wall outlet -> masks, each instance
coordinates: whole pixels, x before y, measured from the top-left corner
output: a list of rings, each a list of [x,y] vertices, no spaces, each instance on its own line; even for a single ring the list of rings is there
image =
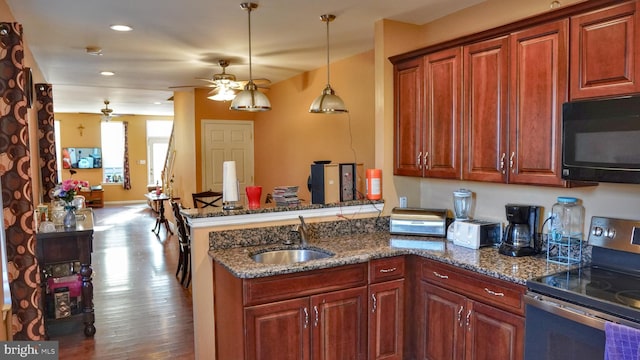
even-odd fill
[[[146,160],[142,159],[144,160],[139,160],[138,163],[140,165],[144,165],[146,164]]]
[[[399,207],[402,208],[406,208],[407,206],[407,198],[406,196],[403,196],[399,197]]]

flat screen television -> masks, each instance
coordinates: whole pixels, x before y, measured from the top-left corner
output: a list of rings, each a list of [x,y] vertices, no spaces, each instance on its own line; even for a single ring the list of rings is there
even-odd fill
[[[62,165],[64,169],[85,169],[102,168],[102,163],[101,148],[95,147],[68,147],[62,149]]]

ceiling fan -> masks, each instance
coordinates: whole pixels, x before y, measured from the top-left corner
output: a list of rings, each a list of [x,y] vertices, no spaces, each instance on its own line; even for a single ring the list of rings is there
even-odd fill
[[[106,122],[110,121],[112,117],[116,116],[118,115],[112,114],[114,109],[109,108],[110,101],[105,99],[104,101],[105,107],[99,111],[102,113],[101,120]]]
[[[226,72],[226,68],[230,65],[229,61],[225,59],[218,60],[218,65],[222,68],[222,72],[214,74],[211,78],[198,78],[196,79],[208,82],[208,87],[214,88],[208,93],[207,98],[218,101],[229,101],[234,99],[237,93],[241,91],[248,82],[248,80],[237,80],[235,75]],[[253,79],[258,88],[267,90],[272,81],[262,78],[260,79]],[[171,87],[174,88],[185,87],[183,86]]]

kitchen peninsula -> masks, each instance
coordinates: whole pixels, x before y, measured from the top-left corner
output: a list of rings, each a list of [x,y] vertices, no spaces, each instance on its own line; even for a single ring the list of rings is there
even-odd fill
[[[534,257],[516,258],[499,255],[495,248],[469,249],[457,246],[442,239],[389,235],[388,218],[379,216],[383,203],[355,202],[350,204],[312,206],[294,209],[262,209],[255,211],[239,210],[234,212],[191,210],[182,211],[191,225],[193,267],[195,281],[193,288],[196,353],[198,358],[211,358],[216,351],[216,340],[227,344],[218,357],[239,356],[247,346],[242,332],[225,327],[225,332],[216,334],[217,320],[243,327],[242,310],[269,306],[269,301],[289,301],[287,296],[313,302],[317,297],[337,293],[356,297],[358,306],[370,306],[371,296],[389,294],[388,287],[381,293],[373,293],[374,289],[390,286],[404,286],[412,312],[419,313],[433,294],[439,291],[454,293],[459,297],[453,309],[463,308],[476,322],[493,315],[506,322],[502,329],[504,338],[518,339],[523,335],[524,307],[521,296],[525,292],[525,279],[558,271],[561,266],[547,263],[544,259]],[[281,249],[283,241],[290,239],[297,247],[300,237],[294,230],[300,222],[298,215],[303,215],[309,226],[311,234],[308,247],[330,252],[332,256],[324,259],[285,265],[260,264],[251,259],[251,255],[268,250]],[[426,338],[424,326],[413,323],[420,317],[415,314],[400,323],[409,339],[409,348],[419,352],[426,351],[421,341]],[[402,273],[398,276],[376,280],[380,276],[375,269]],[[361,354],[363,347],[381,345],[359,338],[358,347]],[[274,289],[283,289],[296,294],[273,294]],[[422,250],[407,244],[421,239]],[[362,327],[372,326],[374,320],[359,322]],[[519,354],[522,348],[511,348],[511,353]],[[245,290],[253,287],[257,290],[242,295]],[[331,279],[344,279],[337,286]],[[257,312],[254,322],[265,314]],[[224,310],[215,314],[215,305]],[[485,317],[475,318],[483,310]],[[297,285],[289,283],[293,278]]]
[[[318,222],[338,221],[348,219],[379,217],[382,212],[384,205],[384,201],[350,201],[350,202],[322,205],[315,204],[289,208],[285,207],[266,207],[254,210],[241,209],[228,211],[220,209],[186,209],[181,212],[190,228],[191,244],[192,293],[193,303],[195,352],[198,359],[209,359],[215,354],[214,329],[214,319],[213,264],[209,252],[213,238],[222,239],[228,238],[229,231],[241,229],[251,232],[253,236],[260,237],[261,232],[255,230],[277,226],[291,230],[300,222],[298,217],[303,216],[309,223]]]

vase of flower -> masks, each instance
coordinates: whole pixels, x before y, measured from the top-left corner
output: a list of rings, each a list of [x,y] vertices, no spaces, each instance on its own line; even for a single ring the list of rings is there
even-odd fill
[[[76,210],[75,206],[66,203],[65,208],[66,212],[63,220],[63,224],[65,229],[75,229],[77,224],[75,210]]]
[[[76,225],[76,215],[75,213],[76,207],[73,202],[76,195],[83,187],[88,187],[88,182],[71,179],[67,179],[56,187],[53,193],[56,198],[64,201],[64,205],[65,215],[63,219],[63,224],[65,229],[75,229]]]

